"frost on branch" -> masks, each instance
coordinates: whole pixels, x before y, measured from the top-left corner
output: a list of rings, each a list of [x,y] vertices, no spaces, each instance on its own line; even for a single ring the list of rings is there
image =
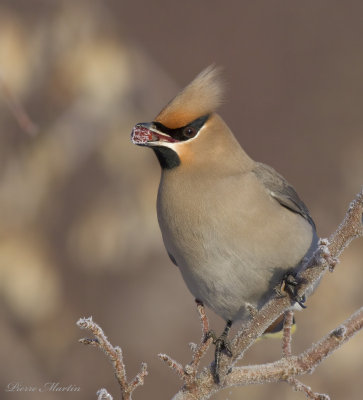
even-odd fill
[[[198,310],[202,326],[202,337],[200,343],[191,345],[192,355],[192,361],[184,366],[164,353],[158,356],[183,380],[183,386],[172,400],[203,400],[208,399],[217,392],[228,387],[277,382],[287,382],[294,390],[302,392],[309,400],[330,400],[328,395],[316,393],[309,387],[298,380],[297,377],[312,372],[326,358],[363,328],[363,307],[350,316],[347,320],[316,343],[299,355],[293,355],[291,347],[292,342],[291,331],[293,316],[290,310],[292,301],[288,295],[280,295],[276,294],[260,310],[249,306],[250,320],[246,322],[231,342],[233,357],[222,356],[220,367],[221,383],[217,385],[213,378],[211,365],[199,372],[200,361],[210,346],[212,338],[208,339],[209,323],[202,303],[197,303]],[[353,239],[363,235],[363,190],[351,204],[343,221],[336,231],[327,239],[320,239],[319,248],[307,263],[299,276],[301,280],[298,294],[302,296],[310,291],[322,278],[328,269],[332,271],[338,262],[338,257]],[[135,388],[143,383],[144,378],[147,374],[146,364],[142,364],[142,370],[131,382],[127,382],[125,369],[120,348],[112,346],[99,326],[93,322],[91,318],[84,318],[78,321],[80,328],[89,329],[95,337],[90,339],[81,339],[82,343],[101,348],[111,360],[122,391],[122,400],[131,399],[131,394]],[[282,351],[282,358],[272,363],[244,366],[236,366],[236,362],[242,358],[245,352],[264,332],[272,323],[285,313],[285,317],[283,330]],[[98,399],[113,400],[105,389],[101,389],[98,393]]]
[[[201,340],[199,345],[192,343],[190,347],[192,351],[192,361],[184,367],[166,354],[159,354],[158,357],[168,365],[183,381],[186,389],[188,390],[192,390],[196,383],[197,374],[199,365],[202,358],[204,356],[212,342],[212,338],[207,336],[209,332],[209,322],[205,312],[204,306],[201,302],[197,301],[197,307],[202,327],[202,335]]]
[[[110,360],[113,366],[114,372],[121,389],[121,400],[131,400],[131,396],[134,390],[139,386],[143,385],[145,376],[148,374],[146,363],[142,363],[141,370],[130,382],[127,381],[126,370],[123,360],[122,350],[119,346],[114,347],[108,340],[101,327],[92,320],[92,317],[87,318],[82,318],[76,323],[80,328],[90,330],[94,336],[94,338],[85,338],[78,340],[83,344],[97,347],[102,350],[103,350]],[[97,392],[98,400],[112,400],[112,396],[108,393],[106,389],[101,389]]]
[[[329,396],[325,394],[314,393],[310,387],[302,383],[295,378],[288,378],[287,381],[293,388],[295,391],[299,391],[305,394],[305,395],[308,399],[315,400],[330,400]]]
[[[359,310],[332,332],[298,356],[291,355],[291,320],[285,321],[283,342],[282,346],[283,358],[274,363],[242,367],[235,367],[236,362],[242,358],[245,352],[266,329],[279,317],[291,307],[291,299],[287,296],[280,296],[276,295],[259,310],[254,310],[249,321],[245,323],[232,341],[233,357],[222,356],[220,373],[225,377],[219,386],[214,383],[210,366],[197,375],[192,392],[183,388],[172,400],[207,399],[223,388],[244,385],[284,381],[292,385],[294,389],[302,392],[310,399],[328,399],[327,395],[317,394],[296,379],[297,376],[312,372],[317,365],[349,339],[363,327],[363,308]],[[328,239],[321,239],[319,248],[307,263],[306,268],[300,275],[302,283],[299,288],[299,296],[307,293],[321,280],[327,270],[333,270],[338,262],[338,258],[345,248],[353,239],[363,235],[362,217],[363,213],[363,189],[351,204],[345,218],[336,231]]]
[[[106,389],[103,388],[101,389],[97,392],[97,396],[98,396],[97,400],[113,400],[113,397],[108,393]]]

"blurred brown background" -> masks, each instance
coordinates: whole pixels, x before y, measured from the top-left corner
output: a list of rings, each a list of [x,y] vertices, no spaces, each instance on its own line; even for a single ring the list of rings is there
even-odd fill
[[[92,315],[103,327],[114,344],[122,345],[130,377],[136,373],[142,360],[148,362],[149,372],[145,386],[135,392],[135,399],[168,399],[181,387],[178,379],[155,355],[164,351],[183,363],[190,361],[188,342],[200,340],[200,328],[193,299],[164,250],[156,220],[155,201],[160,171],[152,152],[131,145],[129,138],[134,123],[151,120],[171,97],[211,62],[223,66],[228,87],[227,100],[220,112],[251,156],[272,165],[294,185],[309,207],[322,237],[330,234],[342,218],[349,203],[363,183],[363,3],[359,1],[204,1],[97,1],[1,0],[0,9],[0,267],[0,398],[18,400],[49,399],[93,399],[98,388],[107,387],[116,399],[119,392],[109,363],[101,352],[76,343],[85,333],[74,325],[79,317]],[[363,243],[360,239],[347,250],[336,272],[326,277],[316,295],[308,301],[308,309],[297,316],[299,326],[292,349],[298,353],[340,323],[362,304],[362,267]],[[362,333],[322,364],[313,375],[301,379],[316,391],[329,393],[333,399],[362,399]],[[304,399],[285,384],[231,389],[217,395],[214,399]],[[10,393],[5,390],[10,381],[40,387],[48,381],[81,387],[80,393]],[[263,341],[254,345],[244,363],[271,362],[281,355],[279,341]],[[39,130],[35,137],[20,128],[9,106],[8,89],[24,106]],[[210,312],[211,322],[218,331],[223,322]]]

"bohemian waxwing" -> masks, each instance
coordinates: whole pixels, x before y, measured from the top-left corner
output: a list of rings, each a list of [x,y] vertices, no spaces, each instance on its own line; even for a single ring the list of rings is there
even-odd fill
[[[136,124],[132,133],[132,140],[135,144],[152,148],[158,159],[162,170],[157,199],[157,213],[164,244],[172,262],[177,265],[190,291],[197,300],[205,304],[227,321],[226,329],[216,343],[215,380],[219,381],[218,369],[220,353],[223,349],[230,353],[227,335],[233,321],[247,319],[250,314],[246,306],[261,307],[270,297],[287,272],[295,273],[301,269],[304,259],[312,255],[319,244],[315,226],[307,208],[287,181],[271,167],[251,159],[242,148],[224,121],[215,111],[220,104],[223,90],[218,70],[210,66],[202,72],[161,111],[153,122]]]

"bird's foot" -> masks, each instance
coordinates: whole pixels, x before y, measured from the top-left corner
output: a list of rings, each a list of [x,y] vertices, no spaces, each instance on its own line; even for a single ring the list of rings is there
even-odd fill
[[[230,358],[233,355],[230,342],[228,339],[228,333],[233,322],[228,321],[226,326],[222,334],[218,338],[215,333],[215,332],[211,330],[207,333],[205,337],[205,341],[212,337],[213,339],[213,344],[215,344],[215,361],[214,365],[213,374],[214,381],[218,384],[220,383],[220,365],[221,355],[224,351]]]
[[[217,337],[214,331],[210,330],[205,336],[204,341],[205,343],[209,338],[213,338],[213,344],[218,348],[220,353],[224,351],[225,351],[228,356],[232,356],[232,352],[230,342],[228,338],[227,339],[227,335],[223,334],[221,336]]]
[[[283,293],[287,293],[292,299],[294,301],[299,304],[302,308],[306,308],[305,304],[306,298],[304,294],[300,295],[298,290],[301,283],[302,283],[301,279],[298,278],[296,274],[289,272],[284,275],[280,288],[280,292]]]

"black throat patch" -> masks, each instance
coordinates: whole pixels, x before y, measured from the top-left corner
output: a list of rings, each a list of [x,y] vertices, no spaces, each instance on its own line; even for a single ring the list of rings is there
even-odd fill
[[[171,169],[176,167],[180,165],[180,159],[177,153],[171,149],[167,147],[163,147],[159,146],[158,147],[154,147],[152,148],[158,159],[160,165],[162,169]]]
[[[178,141],[186,141],[191,139],[197,134],[204,124],[208,119],[210,115],[208,114],[199,118],[198,118],[187,125],[179,128],[173,129],[168,128],[159,122],[153,122],[160,132],[164,133],[170,136]],[[178,155],[175,151],[168,147],[160,146],[153,146],[153,149],[157,157],[160,164],[161,168],[166,169],[171,169],[176,167],[180,165],[181,161]]]

